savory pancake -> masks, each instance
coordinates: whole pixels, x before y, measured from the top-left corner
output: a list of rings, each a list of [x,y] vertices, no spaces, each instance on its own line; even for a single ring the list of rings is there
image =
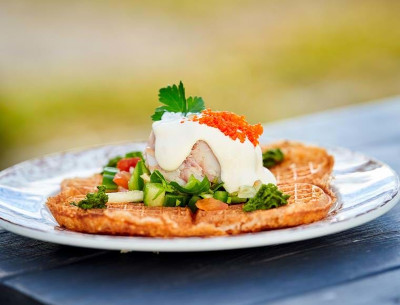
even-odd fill
[[[331,173],[333,169],[334,161],[333,157],[329,155],[325,149],[314,146],[307,146],[301,143],[290,141],[282,141],[261,147],[263,151],[276,148],[280,148],[284,154],[285,157],[282,163],[281,163],[269,169],[275,176],[278,184],[308,183],[323,186],[328,185]]]
[[[215,211],[205,211],[199,210],[193,215],[189,208],[171,207],[146,207],[141,203],[107,203],[107,209],[96,209],[84,210],[70,204],[83,199],[87,193],[95,191],[97,185],[101,184],[101,175],[95,175],[89,178],[66,179],[62,182],[61,193],[48,199],[47,205],[55,218],[60,225],[70,230],[88,233],[121,235],[165,237],[182,236],[210,236],[236,234],[288,227],[311,223],[325,218],[336,199],[329,186],[333,165],[333,158],[322,148],[303,145],[299,143],[285,141],[263,147],[266,149],[280,147],[285,155],[284,161],[271,169],[278,181],[278,186],[281,191],[291,195],[287,205],[267,210],[259,210],[252,212],[244,212],[241,204],[230,205],[227,210]]]

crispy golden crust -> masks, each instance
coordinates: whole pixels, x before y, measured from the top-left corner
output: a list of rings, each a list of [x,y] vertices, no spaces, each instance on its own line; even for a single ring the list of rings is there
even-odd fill
[[[60,225],[74,231],[89,233],[121,235],[162,236],[180,236],[192,226],[192,216],[190,210],[186,208],[150,207],[146,207],[142,204],[128,204],[107,203],[107,209],[98,209],[84,210],[70,204],[72,202],[76,202],[83,199],[86,196],[81,194],[81,190],[67,187],[61,193],[54,197],[50,197],[47,202],[48,207],[55,218]]]
[[[280,189],[291,196],[287,205],[275,209],[265,210],[260,210],[249,213],[243,212],[242,205],[232,205],[226,210],[209,212],[198,210],[195,219],[195,225],[208,224],[208,233],[202,232],[204,235],[229,234],[236,234],[288,227],[311,223],[322,219],[327,215],[334,199],[327,195],[322,189],[317,186],[309,184],[300,183],[289,185],[279,185]]]
[[[71,195],[74,194],[78,195],[80,195],[78,194],[85,195],[90,192],[96,191],[97,189],[96,187],[102,183],[102,175],[98,174],[96,174],[92,176],[87,178],[80,178],[66,179],[62,181],[61,186],[61,192],[67,191],[72,192]]]
[[[322,148],[313,146],[305,146],[304,144],[290,141],[282,141],[261,147],[263,151],[273,148],[279,148],[283,151],[285,158],[283,162],[271,168],[270,169],[277,179],[277,183],[280,184],[307,183],[317,185],[323,188],[329,188],[329,185],[334,163],[334,158],[328,154],[326,150]]]
[[[66,179],[62,182],[61,193],[54,197],[50,197],[47,202],[48,207],[60,225],[70,230],[87,233],[140,236],[166,237],[181,236],[211,236],[235,234],[296,226],[313,222],[323,219],[336,199],[329,187],[329,180],[333,165],[333,158],[327,154],[325,150],[317,147],[308,147],[299,143],[287,142],[280,142],[263,148],[279,147],[285,152],[285,161],[271,169],[277,177],[280,190],[291,195],[287,205],[279,208],[267,210],[261,210],[249,213],[243,212],[242,205],[231,205],[227,210],[219,211],[197,211],[193,216],[188,208],[146,207],[141,204],[119,204],[107,203],[107,209],[82,210],[69,203],[80,200],[89,192],[96,190],[96,186],[101,183],[101,176],[97,175],[87,178]]]

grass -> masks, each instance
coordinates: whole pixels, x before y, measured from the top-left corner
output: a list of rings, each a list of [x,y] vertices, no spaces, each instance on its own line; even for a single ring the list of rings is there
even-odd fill
[[[265,122],[398,94],[400,86],[400,20],[398,16],[400,5],[398,1],[250,1],[245,4],[220,1],[216,3],[207,1],[191,5],[184,1],[173,0],[147,3],[123,1],[116,5],[103,1],[86,5],[61,1],[56,4],[42,0],[34,7],[24,10],[19,7],[6,7],[12,15],[18,16],[22,27],[31,29],[25,36],[18,35],[18,23],[8,27],[9,31],[15,31],[21,56],[15,54],[13,40],[6,43],[6,56],[3,62],[2,84],[0,94],[0,169],[19,161],[50,152],[81,146],[123,140],[145,139],[151,127],[149,117],[157,104],[157,92],[160,87],[173,82],[184,81],[188,94],[202,96],[209,108],[230,110],[246,115],[251,122]],[[79,8],[80,15],[71,20],[64,17]],[[55,34],[64,30],[62,38]]]

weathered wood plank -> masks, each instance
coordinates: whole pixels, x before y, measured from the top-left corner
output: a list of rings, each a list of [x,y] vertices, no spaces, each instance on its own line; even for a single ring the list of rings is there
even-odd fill
[[[155,303],[172,304],[181,303],[202,304],[208,301],[218,304],[251,304],[274,300],[294,294],[298,294],[365,277],[371,274],[400,267],[400,235],[395,220],[400,216],[400,206],[391,213],[382,217],[371,223],[344,233],[308,241],[279,246],[235,251],[181,254],[177,253],[173,254],[129,253],[124,255],[114,252],[60,268],[19,275],[5,280],[4,284],[19,290],[46,303],[69,304],[117,304],[130,304],[134,301],[138,303]],[[70,279],[67,286],[66,279]]]
[[[387,304],[400,304],[400,269],[387,272],[356,281],[349,282],[339,285],[312,292],[297,296],[287,298],[273,302],[268,302],[268,304],[275,305],[285,305],[294,304],[298,305],[305,304],[351,304],[374,305],[378,304],[382,305]]]
[[[0,283],[4,278],[23,273],[31,272],[36,270],[40,270],[57,266],[70,264],[78,261],[100,255],[105,252],[105,251],[63,246],[55,244],[47,243],[23,237],[5,231],[1,231],[0,236]]]
[[[0,304],[24,305],[38,305],[42,304],[42,303],[24,294],[22,294],[18,291],[13,289],[6,286],[0,285]]]

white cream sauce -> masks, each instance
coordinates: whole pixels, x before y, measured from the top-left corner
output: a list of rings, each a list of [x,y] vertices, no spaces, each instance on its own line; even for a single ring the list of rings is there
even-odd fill
[[[220,164],[221,168],[221,181],[223,181],[225,189],[229,192],[234,192],[238,190],[240,186],[248,185],[252,186],[256,180],[261,180],[264,184],[271,183],[276,184],[276,180],[273,174],[267,169],[263,167],[262,160],[262,152],[259,145],[255,146],[247,139],[242,143],[238,139],[234,140],[222,133],[219,129],[188,120],[179,113],[165,113],[160,121],[154,122],[152,126],[155,137],[155,157],[160,167],[167,171],[172,171],[177,169],[184,161],[190,153],[195,143],[200,140],[205,141],[210,147]],[[183,119],[184,123],[180,123]]]

